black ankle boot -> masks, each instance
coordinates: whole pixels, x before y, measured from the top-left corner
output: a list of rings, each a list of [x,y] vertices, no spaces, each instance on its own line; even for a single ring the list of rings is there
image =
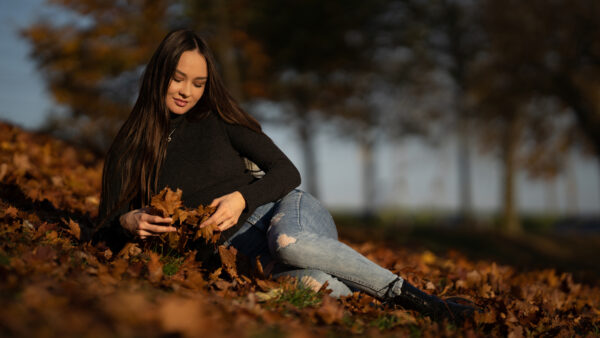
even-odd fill
[[[457,303],[458,302],[447,300],[443,300],[435,296],[425,293],[404,280],[401,289],[401,294],[393,299],[394,303],[401,306],[406,309],[415,310],[437,321],[442,320],[446,318],[456,323],[462,323],[467,318],[472,317],[475,311],[481,311],[474,307]]]

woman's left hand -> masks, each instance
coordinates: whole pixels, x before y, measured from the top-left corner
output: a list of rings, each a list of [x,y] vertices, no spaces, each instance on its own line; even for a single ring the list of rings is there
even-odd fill
[[[201,228],[212,223],[217,224],[219,230],[224,231],[237,224],[239,218],[246,205],[245,199],[239,191],[234,192],[215,199],[214,199],[210,205],[212,207],[216,207],[215,213],[200,225]]]

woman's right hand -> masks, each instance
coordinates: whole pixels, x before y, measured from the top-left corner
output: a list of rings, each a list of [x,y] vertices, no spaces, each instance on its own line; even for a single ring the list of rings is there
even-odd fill
[[[175,227],[169,226],[173,219],[169,217],[162,217],[148,214],[146,208],[141,209],[132,210],[120,216],[119,220],[122,227],[124,228],[134,235],[143,239],[149,236],[156,236],[162,233],[171,232],[178,230]]]

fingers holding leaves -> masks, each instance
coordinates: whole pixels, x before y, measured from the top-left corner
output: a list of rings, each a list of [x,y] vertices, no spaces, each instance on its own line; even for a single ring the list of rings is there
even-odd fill
[[[217,229],[221,231],[224,231],[232,227],[237,224],[237,220],[231,218],[223,222],[218,225]]]
[[[216,208],[219,204],[222,198],[223,197],[219,197],[219,198],[214,199],[209,206],[212,207]]]
[[[177,228],[169,226],[167,226],[157,225],[145,222],[140,224],[139,229],[152,232],[155,233],[159,233],[172,232],[177,231]]]
[[[167,245],[178,250],[185,250],[187,243],[194,246],[193,242],[199,238],[216,243],[220,236],[220,230],[218,226],[229,228],[232,216],[230,211],[223,207],[223,198],[217,198],[208,206],[201,205],[194,209],[187,208],[181,203],[179,194],[174,195],[164,191],[159,194],[154,196],[152,206],[145,209],[140,209],[136,216],[137,220],[135,230],[142,230],[146,233],[136,233],[141,238],[148,237],[150,233],[160,238],[160,245]],[[201,222],[202,227],[199,226]]]
[[[213,214],[199,225],[200,228],[203,228],[211,224],[217,224],[217,226],[220,222],[221,218],[220,212],[221,213],[219,209],[217,209]]]
[[[235,192],[222,196],[213,200],[209,206],[217,208],[214,214],[208,219],[200,225],[201,228],[213,223],[217,225],[218,230],[223,231],[237,224],[237,222],[245,206],[245,200],[241,194],[237,190]]]
[[[223,231],[237,224],[238,218],[233,215],[229,210],[221,208],[216,211],[215,213],[200,225],[200,229],[212,225],[216,225],[216,230]]]
[[[158,236],[158,234],[157,234],[143,230],[137,230],[136,232],[137,236],[138,236],[142,239],[146,239],[148,237],[154,236]]]

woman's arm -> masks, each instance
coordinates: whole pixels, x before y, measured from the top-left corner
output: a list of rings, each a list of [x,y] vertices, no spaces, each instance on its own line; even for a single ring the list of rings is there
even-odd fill
[[[261,178],[248,185],[240,187],[238,190],[215,199],[210,205],[217,208],[215,213],[199,226],[203,227],[214,222],[222,232],[237,224],[239,217],[244,210],[251,212],[261,205],[278,199],[284,196],[301,183],[300,174],[294,165],[287,157],[273,142],[268,136],[245,127],[221,122],[224,126],[231,143],[241,156],[246,157],[257,164],[266,174]]]
[[[301,178],[297,169],[289,159],[274,143],[268,136],[262,133],[258,133],[246,127],[238,125],[234,125],[223,122],[230,140],[233,146],[242,156],[246,157],[257,164],[266,174],[262,178],[246,186],[240,187],[239,191],[245,199],[247,210],[253,210],[263,204],[274,201],[284,196],[301,183]]]
[[[131,241],[137,236],[144,239],[148,236],[156,235],[163,232],[176,231],[175,227],[163,226],[172,222],[171,218],[164,218],[146,213],[146,209],[139,209],[129,210],[128,205],[115,206],[114,204],[119,200],[119,194],[121,187],[121,177],[120,173],[116,168],[115,161],[107,157],[108,162],[104,169],[107,186],[102,188],[106,190],[105,195],[99,209],[99,219],[101,226],[94,235],[94,243],[103,241],[114,251],[119,251],[127,242]]]

